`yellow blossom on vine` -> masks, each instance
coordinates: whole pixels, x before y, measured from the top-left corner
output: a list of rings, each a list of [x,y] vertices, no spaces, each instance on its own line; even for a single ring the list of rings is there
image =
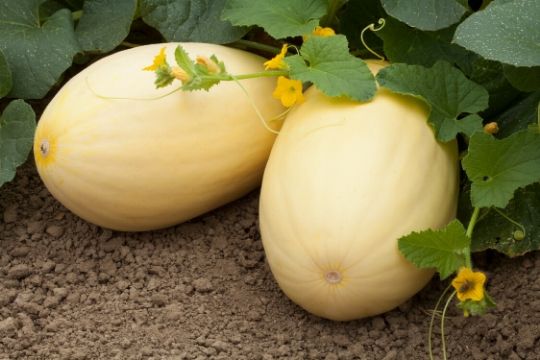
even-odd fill
[[[305,41],[311,36],[327,37],[335,35],[335,31],[331,28],[329,27],[325,27],[317,26],[312,32],[310,35],[304,35],[303,37],[303,41]]]
[[[302,91],[302,82],[299,80],[292,80],[283,76],[279,76],[277,80],[277,85],[273,93],[273,97],[280,100],[283,106],[287,107],[291,107],[296,103],[301,103],[304,99]]]
[[[284,58],[286,54],[288,49],[288,45],[284,44],[279,54],[264,63],[265,69],[265,70],[274,69],[283,69],[287,68],[287,64],[284,62]]]
[[[481,301],[484,297],[484,286],[486,279],[486,275],[482,272],[476,272],[471,269],[466,267],[461,267],[456,277],[452,280],[452,285],[456,290],[457,296],[460,301],[470,300],[477,301]]]
[[[162,65],[166,64],[166,60],[165,47],[161,47],[159,54],[155,56],[152,65],[143,68],[143,70],[148,71],[154,71],[158,69]]]
[[[332,28],[328,27],[324,27],[318,26],[313,30],[312,34],[316,36],[326,37],[335,35],[335,31]]]

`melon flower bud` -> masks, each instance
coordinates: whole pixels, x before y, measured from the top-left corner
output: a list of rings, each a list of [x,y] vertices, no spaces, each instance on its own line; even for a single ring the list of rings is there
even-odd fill
[[[485,124],[483,128],[485,133],[491,134],[495,134],[498,133],[499,129],[497,122],[490,122],[490,123]]]
[[[219,74],[221,71],[221,69],[217,63],[213,60],[204,56],[197,56],[196,61],[198,64],[202,65],[207,69],[210,74]]]
[[[191,77],[186,71],[179,67],[175,66],[176,67],[172,67],[170,72],[172,76],[183,83],[187,83],[188,82],[191,80]]]

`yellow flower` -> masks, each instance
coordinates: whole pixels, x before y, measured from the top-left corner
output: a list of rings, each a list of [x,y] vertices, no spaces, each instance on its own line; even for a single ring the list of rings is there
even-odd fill
[[[284,62],[284,58],[287,52],[288,46],[287,44],[284,44],[279,54],[264,63],[265,69],[265,70],[274,69],[283,69],[287,68],[287,64]]]
[[[458,299],[461,301],[464,301],[469,299],[475,301],[481,301],[484,297],[484,286],[486,279],[486,275],[481,272],[475,272],[470,269],[471,268],[461,267],[456,277],[452,280],[452,285],[456,290]]]
[[[283,76],[278,77],[277,85],[273,93],[273,97],[277,99],[281,100],[282,105],[286,107],[290,107],[297,103],[301,103],[304,99],[302,91],[302,82],[299,80],[292,80],[287,78]]]
[[[166,63],[166,59],[165,48],[166,47],[161,48],[159,54],[154,57],[153,64],[143,68],[143,70],[148,71],[154,71],[158,69],[158,68]]]
[[[327,37],[335,35],[335,31],[331,28],[329,27],[325,27],[317,26],[312,32],[310,35],[304,35],[303,37],[303,41],[305,41],[311,36]]]
[[[312,35],[324,37],[333,36],[335,35],[335,31],[331,28],[329,27],[325,27],[317,26],[312,33]]]

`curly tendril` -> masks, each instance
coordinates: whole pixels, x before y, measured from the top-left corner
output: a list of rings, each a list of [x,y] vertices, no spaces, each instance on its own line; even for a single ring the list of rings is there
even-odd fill
[[[373,23],[367,26],[361,31],[360,35],[360,39],[364,47],[372,54],[381,60],[385,60],[385,58],[376,52],[368,46],[364,38],[364,33],[368,30],[375,32],[379,31],[384,28],[385,24],[385,19],[381,18],[378,21],[379,26],[377,28],[375,24],[376,23]]]

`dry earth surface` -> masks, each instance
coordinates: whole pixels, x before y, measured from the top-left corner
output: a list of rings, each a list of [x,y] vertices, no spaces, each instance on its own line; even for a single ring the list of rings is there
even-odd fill
[[[370,360],[427,359],[426,340],[429,319],[428,312],[445,286],[435,279],[419,294],[395,310],[373,318],[341,323],[321,319],[307,313],[286,298],[276,285],[267,266],[257,227],[258,192],[253,193],[238,201],[192,221],[165,230],[142,233],[111,232],[88,223],[73,215],[56,201],[42,184],[30,162],[19,171],[16,180],[1,188],[0,196],[0,359],[365,359]],[[449,359],[509,359],[540,359],[540,254],[536,252],[520,258],[509,259],[494,253],[476,255],[476,264],[487,271],[490,280],[488,288],[498,304],[497,308],[483,317],[465,319],[453,305],[446,327]],[[439,331],[435,331],[434,346],[439,349]]]

